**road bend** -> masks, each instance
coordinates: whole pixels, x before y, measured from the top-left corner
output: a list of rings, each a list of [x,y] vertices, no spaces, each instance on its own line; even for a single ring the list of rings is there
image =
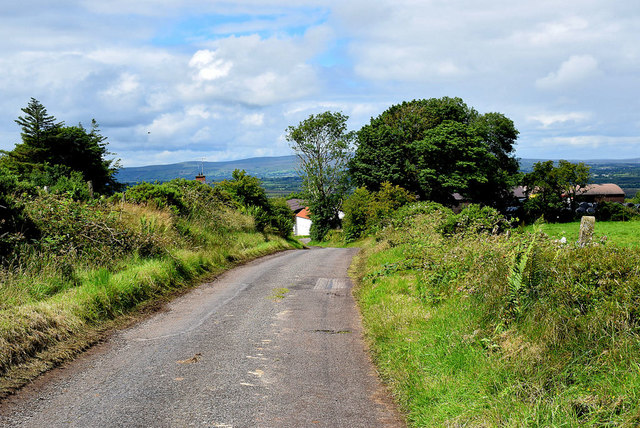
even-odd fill
[[[234,269],[168,304],[164,310],[130,328],[120,331],[73,362],[46,374],[0,404],[0,427],[180,427],[195,426],[218,427],[396,427],[404,425],[371,365],[362,336],[360,320],[351,291],[347,270],[356,249],[316,249],[289,251],[266,257]]]

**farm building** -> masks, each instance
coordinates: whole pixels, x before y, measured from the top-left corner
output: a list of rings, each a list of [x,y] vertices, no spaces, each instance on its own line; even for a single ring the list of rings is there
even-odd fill
[[[623,203],[625,199],[625,193],[617,184],[611,183],[605,183],[603,184],[588,184],[584,189],[578,188],[577,192],[578,200],[588,202],[618,202]]]

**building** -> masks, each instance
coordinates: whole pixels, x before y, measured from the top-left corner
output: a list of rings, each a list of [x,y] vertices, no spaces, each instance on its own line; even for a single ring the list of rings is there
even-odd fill
[[[625,193],[617,184],[611,183],[606,183],[602,184],[590,184],[583,188],[578,188],[577,193],[576,191],[577,200],[587,202],[618,202],[623,203],[625,199]]]
[[[312,222],[309,216],[309,209],[310,208],[306,207],[296,213],[295,215],[294,232],[293,230],[295,236],[306,236],[310,235],[310,230]]]

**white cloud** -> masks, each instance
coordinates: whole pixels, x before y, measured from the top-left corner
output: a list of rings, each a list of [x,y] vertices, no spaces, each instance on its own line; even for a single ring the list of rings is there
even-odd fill
[[[212,81],[227,76],[233,67],[233,63],[230,61],[226,61],[216,56],[216,52],[208,50],[198,50],[189,62],[189,66],[197,70],[197,79],[204,81]]]
[[[571,112],[567,113],[544,113],[533,115],[528,117],[528,120],[533,121],[539,122],[543,128],[548,128],[554,125],[563,124],[569,122],[583,122],[591,118],[593,114],[586,112]]]
[[[543,89],[554,89],[581,82],[595,75],[598,71],[598,62],[592,55],[574,55],[562,63],[557,71],[551,72],[545,77],[536,80],[536,86]]]
[[[264,123],[264,113],[256,113],[252,114],[246,115],[242,118],[242,121],[241,121],[243,125],[252,126],[262,126]]]
[[[107,89],[101,92],[104,96],[111,98],[119,98],[130,94],[136,91],[140,86],[139,78],[135,75],[130,73],[123,73],[120,77],[118,81],[113,85]]]

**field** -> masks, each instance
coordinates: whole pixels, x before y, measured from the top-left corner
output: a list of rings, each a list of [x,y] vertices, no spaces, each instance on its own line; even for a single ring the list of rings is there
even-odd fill
[[[629,221],[625,222],[596,222],[594,233],[594,242],[603,242],[607,245],[615,245],[625,247],[640,247],[640,221]],[[576,242],[578,238],[580,222],[572,222],[570,223],[557,223],[553,224],[549,223],[541,225],[541,231],[555,239],[560,239],[565,236],[568,242]],[[531,225],[528,229],[532,229]]]

